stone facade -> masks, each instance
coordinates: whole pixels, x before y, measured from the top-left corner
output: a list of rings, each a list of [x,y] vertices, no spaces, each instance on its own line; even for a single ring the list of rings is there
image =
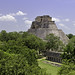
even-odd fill
[[[51,61],[61,63],[62,62],[61,53],[59,52],[48,51],[50,52],[46,52],[46,59]]]
[[[43,16],[39,16],[35,18],[35,21],[33,21],[31,27],[28,31],[30,33],[34,34],[38,37],[44,40],[48,34],[49,35],[51,33],[52,33],[56,36],[60,37],[60,40],[65,44],[67,44],[68,40],[68,38],[64,33],[62,30],[58,29],[54,21],[52,21],[52,17],[48,16],[49,15],[45,15]]]

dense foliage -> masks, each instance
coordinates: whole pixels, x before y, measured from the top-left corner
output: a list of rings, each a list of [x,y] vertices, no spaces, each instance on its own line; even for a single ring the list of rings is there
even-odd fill
[[[73,63],[67,63],[69,64],[65,64],[62,66],[61,67],[58,73],[58,75],[75,75],[75,66]],[[74,74],[72,74],[73,72]]]
[[[46,72],[41,69],[38,65],[37,60],[37,55],[38,57],[37,52],[37,51],[41,51],[40,52],[45,49],[45,42],[42,41],[42,40],[31,34],[29,34],[26,32],[11,32],[7,33],[4,29],[2,32],[1,30],[0,37],[0,75],[46,75]]]
[[[70,40],[74,35],[72,34],[67,34],[67,36]]]
[[[47,50],[58,51],[62,51],[63,50],[63,46],[64,46],[62,42],[59,37],[58,37],[53,34],[49,34],[46,38],[47,42],[46,47]]]
[[[59,71],[58,75],[75,75],[75,37],[73,36],[69,41],[69,42],[64,49],[64,51],[62,55],[63,60],[63,64],[64,64]]]
[[[68,44],[65,47],[63,44],[59,39],[61,39],[57,37],[52,34],[49,34],[46,39],[48,41],[43,41],[43,40],[35,36],[36,35],[29,34],[26,32],[10,32],[8,33],[4,30],[0,32],[0,75],[47,75],[45,70],[42,69],[38,66],[37,57],[38,59],[38,55],[41,51],[41,53],[47,51],[51,50],[54,51],[64,51],[63,54],[62,53],[63,63],[64,64],[61,68],[58,73],[58,75],[74,75],[75,73],[75,36],[70,34],[68,36],[70,40]],[[63,49],[64,47],[64,50]]]
[[[68,60],[68,62],[71,62],[75,64],[75,37],[73,37],[66,46],[64,50],[64,52],[62,56],[64,60]]]

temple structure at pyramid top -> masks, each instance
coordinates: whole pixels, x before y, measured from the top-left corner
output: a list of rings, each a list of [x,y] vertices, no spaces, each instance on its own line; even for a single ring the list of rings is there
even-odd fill
[[[33,21],[31,27],[28,31],[30,33],[31,33],[44,40],[46,37],[48,35],[52,33],[56,36],[60,37],[60,39],[64,44],[68,43],[68,38],[62,30],[57,28],[56,23],[55,25],[55,21],[52,21],[52,17],[48,16],[49,15],[46,15],[42,16],[37,16],[35,19],[35,21]]]

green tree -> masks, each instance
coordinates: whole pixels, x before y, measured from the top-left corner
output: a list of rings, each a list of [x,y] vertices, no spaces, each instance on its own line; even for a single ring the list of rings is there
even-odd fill
[[[68,75],[75,75],[75,71],[70,71],[72,72],[68,73]]]
[[[8,35],[8,40],[15,40],[15,41],[19,38],[21,38],[21,34],[17,32],[9,32]]]
[[[70,40],[73,36],[73,34],[68,34],[67,36]]]
[[[46,48],[47,50],[58,51],[62,51],[63,47],[63,44],[61,40],[60,42],[60,38],[56,36],[53,35],[55,34],[49,34],[46,39],[47,41]]]
[[[3,41],[7,41],[8,40],[7,36],[7,32],[4,30],[2,30],[0,34],[0,40]]]
[[[45,42],[40,39],[37,37],[31,34],[29,34],[26,32],[18,32],[20,33],[16,32],[11,32],[7,33],[6,31],[2,31],[0,34],[0,75],[47,75],[45,71],[44,71],[38,66],[37,57],[37,51],[41,51],[41,53],[44,49],[45,51]],[[4,35],[6,36],[3,36]]]
[[[63,63],[64,64],[59,71],[59,73],[57,74],[62,75],[74,75],[75,73],[75,37],[74,37],[70,39],[69,42],[64,49],[64,51],[62,55]]]
[[[75,65],[75,37],[73,37],[69,42],[64,49],[64,53],[62,54],[62,58],[68,60],[69,62],[73,62]]]
[[[45,50],[45,46],[46,44],[43,40],[39,38],[34,35],[31,34],[24,39],[23,40],[24,45],[28,46],[27,47],[31,49],[35,49],[37,51],[43,52],[41,51]]]
[[[0,51],[0,75],[47,75],[45,71],[44,71],[39,67],[37,66],[39,65],[34,64],[32,65],[28,64],[28,62],[25,56],[20,54],[12,54],[5,52],[1,50]],[[29,59],[29,58],[28,57],[28,59]],[[32,59],[33,59],[33,58],[32,57]]]
[[[66,61],[66,64],[62,65],[59,71],[58,70],[58,75],[70,75],[71,73],[75,73],[75,65],[72,63],[67,63]]]

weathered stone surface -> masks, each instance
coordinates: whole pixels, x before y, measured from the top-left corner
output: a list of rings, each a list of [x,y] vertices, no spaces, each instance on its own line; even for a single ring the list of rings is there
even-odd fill
[[[58,29],[54,21],[52,21],[52,17],[47,16],[49,15],[45,15],[43,16],[39,16],[35,18],[35,21],[33,21],[31,27],[28,31],[30,33],[34,34],[38,37],[44,40],[48,34],[49,35],[51,33],[52,33],[57,36],[60,37],[60,40],[63,41],[64,45],[65,44],[68,42],[68,38],[62,30]]]
[[[61,54],[63,53],[59,52],[48,51],[47,53],[46,51],[46,59],[51,61],[61,63],[62,61],[62,59]]]

